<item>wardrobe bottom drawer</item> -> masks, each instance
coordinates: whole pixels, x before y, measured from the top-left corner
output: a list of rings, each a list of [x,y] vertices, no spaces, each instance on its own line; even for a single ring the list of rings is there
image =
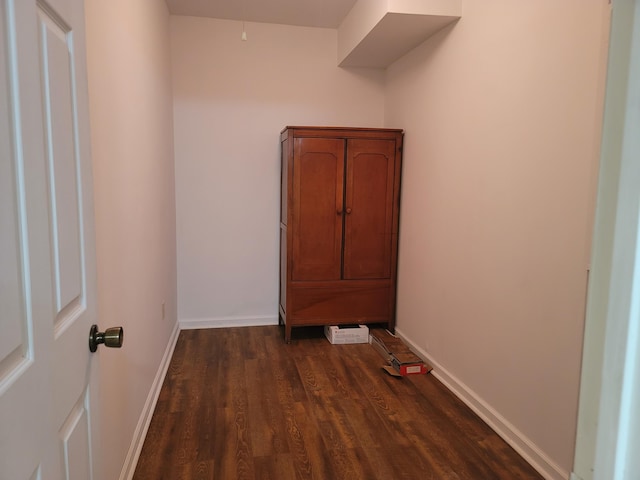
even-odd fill
[[[287,312],[287,320],[295,324],[320,324],[345,323],[387,322],[391,317],[393,309],[391,303],[390,287],[386,285],[375,285],[375,286],[339,287],[300,287],[289,290],[291,311]]]

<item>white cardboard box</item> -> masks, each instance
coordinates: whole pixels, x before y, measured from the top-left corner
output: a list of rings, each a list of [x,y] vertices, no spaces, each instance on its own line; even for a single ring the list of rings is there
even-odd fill
[[[366,325],[350,326],[325,326],[325,335],[331,344],[349,344],[368,343],[369,339],[369,330]]]

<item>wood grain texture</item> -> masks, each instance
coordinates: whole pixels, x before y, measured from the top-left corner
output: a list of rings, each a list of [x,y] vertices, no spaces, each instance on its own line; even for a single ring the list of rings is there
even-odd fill
[[[394,208],[393,198],[396,161],[400,161],[396,156],[396,141],[373,139],[368,140],[352,139],[347,144],[347,174],[345,190],[346,194],[345,205],[347,214],[345,218],[344,261],[344,279],[360,279],[391,278],[391,257],[393,236]]]
[[[293,195],[294,201],[292,206],[295,210],[291,227],[296,233],[293,238],[293,257],[292,280],[312,281],[317,280],[341,280],[341,260],[343,229],[343,216],[344,148],[345,140],[330,138],[296,138],[294,150]]]
[[[322,329],[310,328],[298,329],[295,343],[283,344],[281,326],[256,327],[182,331],[179,337],[134,476],[134,480],[267,479],[279,480],[298,479],[332,480],[336,479],[423,480],[542,479],[540,475],[469,409],[431,375],[394,378],[381,371],[382,359],[370,345],[330,345],[323,335]]]
[[[285,326],[285,341],[290,342],[292,327],[352,323],[371,324],[384,323],[391,332],[395,327],[395,312],[398,232],[403,132],[397,129],[363,128],[288,127],[281,134],[281,200],[287,199],[280,213],[280,320]]]

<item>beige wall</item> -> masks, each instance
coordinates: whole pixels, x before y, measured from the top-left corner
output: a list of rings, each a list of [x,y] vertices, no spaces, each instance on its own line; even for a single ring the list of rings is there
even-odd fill
[[[248,42],[241,42],[241,23],[234,21],[172,16],[171,23],[175,127],[179,320],[188,326],[277,323],[278,273],[278,234],[280,183],[279,133],[285,125],[383,126],[383,72],[369,69],[344,70],[336,66],[337,30],[247,23]]]
[[[99,473],[104,480],[118,478],[137,430],[145,404],[176,323],[176,284],[175,217],[172,111],[168,12],[164,2],[153,0],[86,0],[88,62],[97,244],[98,305],[100,327],[122,325],[126,334],[122,350],[100,349],[101,387],[102,464]],[[165,319],[162,318],[161,302],[165,302]]]
[[[609,8],[606,1],[588,0],[521,2],[465,1],[463,18],[393,64],[387,72],[385,123],[406,129],[401,217],[397,324],[399,332],[435,362],[437,373],[550,478],[567,478],[572,466],[579,385],[585,297],[598,157]]]

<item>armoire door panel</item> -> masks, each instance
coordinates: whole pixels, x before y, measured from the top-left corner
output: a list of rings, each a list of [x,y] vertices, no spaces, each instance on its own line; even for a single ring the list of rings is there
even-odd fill
[[[342,216],[344,171],[344,140],[319,138],[296,138],[294,144],[293,221],[294,225],[292,275],[293,280],[311,281],[316,280],[338,280],[341,276],[342,250],[341,252],[343,220]]]
[[[393,197],[395,162],[395,141],[376,139],[350,139],[347,144],[346,193],[345,211],[344,260],[344,279],[360,279],[389,278],[391,274],[391,250],[393,227]]]

